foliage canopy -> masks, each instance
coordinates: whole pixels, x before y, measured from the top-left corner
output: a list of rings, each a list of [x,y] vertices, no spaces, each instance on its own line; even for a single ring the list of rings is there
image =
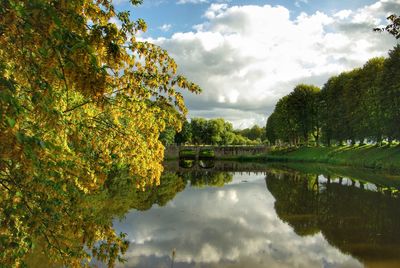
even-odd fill
[[[0,6],[0,174],[1,206],[0,211],[1,263],[18,264],[33,243],[30,237],[31,232],[40,233],[48,242],[48,253],[61,259],[74,256],[76,264],[88,256],[81,245],[77,246],[72,243],[58,244],[53,235],[64,232],[68,222],[52,229],[47,228],[53,222],[60,222],[58,218],[48,218],[50,211],[67,210],[81,194],[93,192],[102,187],[111,171],[117,168],[124,168],[134,180],[136,187],[142,189],[148,185],[158,184],[162,170],[163,146],[158,138],[167,125],[180,129],[182,120],[187,111],[180,90],[199,92],[199,87],[176,73],[177,65],[167,52],[152,44],[137,39],[137,32],[146,30],[146,23],[141,19],[131,22],[129,12],[115,10],[111,0],[80,0],[76,1],[56,0],[4,0]],[[112,264],[117,254],[125,248],[123,241],[114,234],[111,228],[93,224],[90,229],[76,230],[89,248],[93,247],[95,241],[103,240],[107,246],[101,246],[98,256],[112,255],[108,262]],[[131,0],[132,4],[137,5],[143,1]]]

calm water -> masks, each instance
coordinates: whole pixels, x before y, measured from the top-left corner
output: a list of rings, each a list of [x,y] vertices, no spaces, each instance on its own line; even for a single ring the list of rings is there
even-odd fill
[[[161,186],[143,201],[144,205],[139,202],[123,218],[115,218],[113,222],[117,232],[127,233],[130,245],[126,255],[127,263],[118,265],[120,267],[364,267],[400,267],[400,199],[397,192],[400,187],[400,177],[376,174],[363,170],[341,169],[323,166],[292,165],[291,167],[283,166],[268,166],[256,164],[221,163],[184,163],[185,168],[180,168],[177,163],[167,163]]]

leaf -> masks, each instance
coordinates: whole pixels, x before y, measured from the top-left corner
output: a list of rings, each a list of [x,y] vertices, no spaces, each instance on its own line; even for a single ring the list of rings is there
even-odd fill
[[[9,117],[5,117],[7,118],[7,121],[10,127],[13,128],[14,127],[16,123],[15,119]]]

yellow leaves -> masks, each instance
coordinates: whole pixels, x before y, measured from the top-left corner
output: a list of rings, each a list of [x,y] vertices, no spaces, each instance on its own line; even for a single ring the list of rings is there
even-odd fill
[[[77,189],[76,193],[89,195],[100,188],[106,180],[110,171],[117,167],[126,167],[140,189],[160,183],[164,147],[157,139],[168,124],[180,130],[182,117],[187,112],[181,93],[176,92],[175,85],[197,92],[196,86],[180,76],[176,76],[176,63],[165,50],[146,42],[138,42],[135,36],[131,36],[109,21],[115,14],[111,1],[62,1],[56,5],[40,0],[35,7],[26,1],[17,2],[27,10],[22,13],[10,5],[4,5],[0,19],[0,79],[12,82],[1,84],[1,91],[5,89],[12,93],[6,98],[0,95],[0,132],[2,136],[0,150],[0,174],[5,174],[22,185],[34,185],[37,196],[56,197],[62,202],[69,203],[60,192],[65,193],[71,189]],[[143,20],[134,21],[132,32],[147,29]],[[113,235],[111,229],[104,233],[95,233],[93,237],[108,237]],[[10,201],[20,206],[24,202],[20,196]],[[0,175],[0,180],[4,180],[4,175]],[[54,231],[62,232],[54,226]]]

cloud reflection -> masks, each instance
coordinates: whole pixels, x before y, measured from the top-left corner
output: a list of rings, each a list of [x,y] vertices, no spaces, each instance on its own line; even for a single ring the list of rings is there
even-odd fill
[[[128,262],[118,267],[171,267],[171,260],[172,250],[177,250],[173,267],[316,267],[361,267],[361,264],[350,256],[342,254],[339,250],[329,245],[320,232],[313,236],[301,237],[295,234],[292,228],[280,220],[274,210],[274,198],[266,189],[264,180],[254,175],[247,175],[247,183],[241,183],[243,176],[234,175],[233,183],[221,188],[188,188],[177,195],[175,199],[164,207],[154,207],[148,211],[142,212],[134,211],[128,214],[123,221],[114,223],[117,231],[126,232],[132,244],[125,256]]]

